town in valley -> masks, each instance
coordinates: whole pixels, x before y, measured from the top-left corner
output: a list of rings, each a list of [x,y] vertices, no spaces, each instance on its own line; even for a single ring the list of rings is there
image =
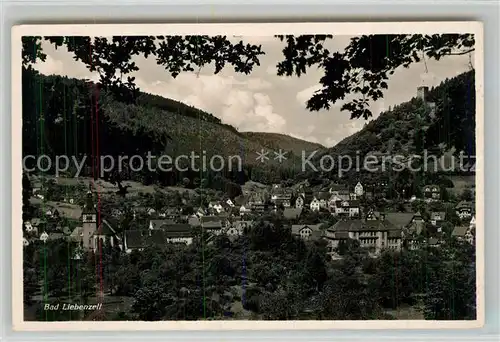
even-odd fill
[[[111,80],[105,71],[92,80],[60,71],[44,71],[40,56],[27,53],[23,69],[23,161],[28,162],[23,173],[23,240],[24,320],[33,321],[288,320],[476,320],[476,260],[475,87],[471,53],[459,55],[463,68],[428,84],[418,79],[403,96],[368,120],[367,110],[347,103],[348,122],[362,122],[333,142],[327,134],[314,141],[289,135],[283,130],[259,132],[260,123],[251,126],[261,102],[240,129],[224,114],[233,102],[225,102],[218,113],[210,114],[204,105],[216,95],[189,105],[165,93],[133,89],[129,95],[130,84]],[[129,45],[147,37],[113,37],[113,41],[95,37],[23,37],[23,43],[44,46],[47,62],[57,57],[51,46],[63,46],[67,56],[77,55],[88,44],[104,53],[127,53]],[[382,73],[402,63],[395,47],[392,55],[373,58],[378,67],[365,65],[357,60],[365,58],[361,44],[373,44],[386,52],[386,44],[396,47],[408,42],[396,34],[346,38],[345,58],[350,58],[353,70]],[[120,162],[111,167],[110,159],[124,155],[186,156],[203,153],[210,161],[208,168],[196,168],[180,162],[167,171],[144,169]],[[215,45],[237,55],[224,61],[238,69],[252,67],[239,61],[239,53],[252,60],[261,57],[260,49],[221,37],[200,37],[207,50]],[[288,37],[288,46],[324,56],[329,36]],[[62,173],[42,164],[41,155],[51,158],[61,155],[87,160],[82,168],[66,164]],[[322,110],[318,115],[331,116],[336,108],[321,102],[329,91],[313,92],[307,110]],[[214,71],[184,71],[162,60],[171,74],[195,73],[189,84],[207,81]],[[462,49],[473,47],[473,35],[435,35]],[[346,167],[341,157],[372,157],[371,169]],[[359,90],[364,96],[381,97],[371,92],[387,88],[388,74],[373,79],[372,90]],[[214,161],[241,160],[240,168],[214,167]],[[296,72],[279,63],[276,83]],[[189,51],[181,36],[164,43]],[[430,167],[421,157],[424,151],[439,156]],[[408,168],[394,169],[394,155],[407,162]],[[278,109],[264,113],[279,127]],[[422,35],[414,35],[431,49],[435,41]],[[303,62],[285,54],[288,62],[300,69]],[[304,169],[303,155],[315,155],[307,160],[314,168]],[[265,87],[253,78],[250,89]],[[262,93],[252,95],[255,101],[264,101]],[[247,85],[229,78],[234,87]],[[68,309],[69,302],[86,309]],[[121,63],[114,68],[126,72]],[[399,91],[391,85],[387,93]],[[347,93],[356,94],[354,86]]]

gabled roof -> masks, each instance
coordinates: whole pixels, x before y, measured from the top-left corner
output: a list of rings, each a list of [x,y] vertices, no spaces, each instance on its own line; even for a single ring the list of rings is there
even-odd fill
[[[157,229],[161,227],[162,225],[175,224],[175,220],[174,222],[172,219],[153,219],[155,220],[150,220],[150,228],[152,225],[152,229]]]
[[[328,231],[332,232],[347,231],[345,232],[353,231],[357,231],[361,232],[366,231],[382,231],[399,230],[399,228],[395,226],[390,222],[386,220],[366,220],[357,219],[353,220],[341,220],[336,223],[332,226],[328,228]]]
[[[321,191],[317,193],[316,192],[315,196],[317,199],[322,200],[322,199],[324,200],[328,200],[331,196],[332,195],[328,192],[325,192]]]
[[[101,223],[94,234],[94,235],[98,235],[111,236],[116,235],[116,231],[112,228],[108,221],[103,219],[101,222]]]
[[[188,220],[188,224],[195,227],[200,226],[201,222],[199,218],[196,216],[190,216]]]
[[[348,187],[344,185],[338,184],[332,184],[330,187],[329,191],[348,191]]]
[[[293,219],[297,218],[301,215],[302,211],[302,208],[285,208],[283,212],[283,216],[287,219]]]
[[[468,228],[469,227],[461,226],[457,226],[453,229],[452,236],[463,237],[466,235]]]
[[[204,216],[200,218],[200,223],[203,228],[214,229],[218,229],[222,228],[222,222],[224,219],[219,216]]]
[[[415,213],[407,213],[393,212],[391,213],[386,213],[385,218],[388,221],[395,226],[401,228],[407,227],[411,222],[415,215]]]
[[[319,229],[321,225],[322,224],[310,225],[300,224],[302,225],[293,225],[291,226],[292,234],[296,235],[301,233],[299,232],[305,228],[310,228],[312,232],[316,231],[320,231],[320,229]]]
[[[125,231],[124,236],[125,234],[126,247],[131,249],[138,248],[143,248],[148,246],[157,245],[163,245],[167,243],[169,238],[185,238],[192,237],[192,232],[189,225],[182,225],[187,227],[190,229],[179,229],[179,225],[173,225],[176,227],[170,227],[173,229],[164,229],[156,230],[158,229],[148,230],[133,230]]]
[[[430,218],[432,219],[430,220],[437,220],[438,218],[442,220],[444,220],[446,213],[441,211],[442,212],[431,212]]]
[[[460,201],[462,202],[459,202],[455,208],[458,209],[463,209],[467,208],[472,209],[474,207],[472,202],[464,201]]]
[[[188,224],[179,223],[175,224],[165,224],[160,227],[160,230],[162,230],[166,232],[190,232],[191,230],[191,226]]]
[[[339,201],[335,201],[335,206],[339,207],[343,207],[343,203],[346,202],[347,202],[348,206],[346,207],[351,207],[356,208],[354,207],[359,207],[359,201],[357,200],[337,200]]]

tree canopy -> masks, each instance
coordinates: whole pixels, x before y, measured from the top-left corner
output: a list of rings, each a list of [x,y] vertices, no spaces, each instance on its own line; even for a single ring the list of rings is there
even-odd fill
[[[412,35],[366,35],[352,38],[344,51],[331,51],[325,47],[325,42],[336,37],[329,35],[275,36],[285,44],[282,51],[283,59],[276,64],[277,75],[291,77],[304,75],[310,67],[316,67],[322,69],[324,73],[319,81],[322,87],[307,101],[307,108],[312,111],[327,110],[334,104],[345,99],[348,94],[354,98],[343,104],[341,109],[350,112],[352,118],[368,118],[373,115],[369,108],[371,102],[383,97],[388,85],[387,81],[397,68],[427,59],[439,60],[445,56],[466,54],[474,51],[475,40],[473,34],[441,34],[427,35],[416,34]],[[260,65],[259,57],[265,54],[261,45],[245,44],[242,39],[237,43],[225,36],[115,36],[110,39],[102,37],[79,37],[59,36],[57,37],[23,37],[23,65],[27,67],[39,60],[44,61],[46,57],[42,48],[43,39],[58,48],[64,45],[77,61],[84,63],[91,72],[98,72],[100,76],[100,86],[112,91],[120,100],[133,99],[138,93],[134,78],[130,74],[140,69],[132,58],[138,55],[148,58],[155,58],[158,65],[163,66],[174,78],[182,72],[197,71],[208,65],[213,65],[215,75],[228,65],[232,66],[236,72],[250,74],[256,65]]]

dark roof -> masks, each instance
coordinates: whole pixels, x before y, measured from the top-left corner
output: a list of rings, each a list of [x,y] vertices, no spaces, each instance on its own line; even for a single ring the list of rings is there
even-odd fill
[[[196,216],[190,216],[188,220],[188,224],[192,226],[200,226],[201,222],[200,224],[200,219]]]
[[[315,197],[320,200],[322,199],[325,200],[329,199],[331,196],[332,195],[328,192],[325,192],[321,191],[317,193],[316,193]]]
[[[150,225],[151,227],[151,224],[153,229],[157,229],[161,227],[162,225],[169,224],[176,224],[174,223],[176,222],[171,219],[153,219],[155,220],[150,220]]]
[[[191,229],[187,230],[164,230],[151,229],[147,230],[130,230],[125,232],[126,247],[131,249],[138,248],[143,248],[147,246],[158,245],[162,245],[166,244],[168,238],[183,238],[191,237],[192,233]]]
[[[283,212],[283,216],[287,219],[292,219],[297,218],[301,215],[302,211],[302,208],[285,208]]]
[[[291,228],[292,234],[296,234],[295,235],[299,234],[302,229],[306,228],[310,228],[312,232],[317,231],[319,231],[319,226],[320,228],[321,224],[311,225],[302,224],[300,225],[292,225]]]
[[[432,185],[428,185],[424,186],[424,189],[431,188],[438,188],[436,189],[440,190],[440,187],[439,186],[435,184],[430,184]]]
[[[173,232],[177,232],[186,233],[191,232],[192,227],[188,224],[184,224],[180,223],[182,224],[165,224],[160,227],[161,229],[162,230],[169,233]]]
[[[355,220],[341,220],[336,223],[331,227],[327,229],[334,232],[345,231],[347,232],[352,231],[382,231],[397,230],[399,229],[390,222],[386,220],[365,220],[357,219]]]
[[[330,191],[348,191],[348,190],[347,186],[339,184],[334,184],[330,186]]]
[[[431,245],[437,245],[439,242],[440,241],[436,238],[433,237],[429,238],[428,244]]]
[[[393,238],[400,238],[402,237],[401,230],[389,230],[387,236],[387,238],[391,239],[391,238],[395,239]]]
[[[407,213],[394,212],[390,213],[386,213],[385,215],[385,219],[395,226],[401,228],[407,227],[411,222],[413,218],[415,215],[415,213]]]
[[[349,237],[349,232],[347,231],[336,231],[338,232],[334,232],[334,239],[348,239]]]
[[[459,226],[455,227],[452,233],[452,236],[456,236],[463,237],[465,236],[468,229],[468,227],[464,226]]]
[[[52,233],[48,234],[48,240],[56,240],[65,238],[65,235],[63,233],[55,232],[56,233]]]
[[[462,202],[459,202],[455,208],[458,209],[464,208],[468,208],[472,209],[473,208],[473,204],[470,202],[464,201],[460,201]]]
[[[442,221],[443,219],[444,221],[446,213],[444,212],[431,212],[431,216],[430,214],[431,220],[437,219],[437,217],[440,217]]]
[[[200,222],[201,220],[201,225],[203,228],[214,229],[218,229],[222,228],[222,222],[224,219],[218,216],[202,216]]]
[[[349,203],[348,204],[348,207],[359,207],[359,201],[355,200],[338,200],[340,201],[335,201],[335,205],[338,207],[342,207],[342,203],[345,202]]]
[[[99,235],[110,236],[116,235],[116,231],[111,227],[110,223],[106,220],[102,220],[100,225],[97,230],[96,229],[95,235]]]

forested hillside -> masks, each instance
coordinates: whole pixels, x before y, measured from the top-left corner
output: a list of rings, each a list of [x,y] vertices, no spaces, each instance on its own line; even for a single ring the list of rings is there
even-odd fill
[[[233,127],[223,123],[215,116],[177,101],[141,92],[134,103],[120,102],[91,82],[56,76],[44,76],[31,69],[23,69],[23,155],[65,155],[69,156],[126,155],[146,155],[149,151],[153,155],[167,154],[173,157],[180,155],[189,155],[193,152],[200,156],[206,153],[207,158],[216,154],[224,157],[237,156],[241,158],[245,171],[242,175],[234,176],[244,181],[249,178],[250,169],[254,166],[259,166],[254,175],[262,174],[264,179],[271,181],[265,174],[276,174],[276,178],[281,179],[275,170],[282,170],[286,173],[300,167],[300,151],[322,148],[321,145],[308,142],[281,134],[271,135],[240,133]],[[283,149],[287,154],[287,159],[281,165],[274,161],[273,154],[264,167],[256,158],[261,149],[268,150]],[[176,180],[186,176],[191,178],[188,172],[182,175],[175,175]]]
[[[367,123],[362,130],[346,138],[324,153],[335,154],[355,154],[358,150],[362,156],[369,152],[383,152],[408,154],[418,152],[419,147],[434,150],[448,150],[452,148],[466,146],[466,152],[475,153],[475,84],[474,71],[470,71],[451,79],[444,80],[439,86],[429,89],[427,101],[435,103],[435,116],[430,116],[430,108],[426,107],[420,99],[414,98],[382,113],[379,117]],[[449,129],[453,125],[455,129]]]

